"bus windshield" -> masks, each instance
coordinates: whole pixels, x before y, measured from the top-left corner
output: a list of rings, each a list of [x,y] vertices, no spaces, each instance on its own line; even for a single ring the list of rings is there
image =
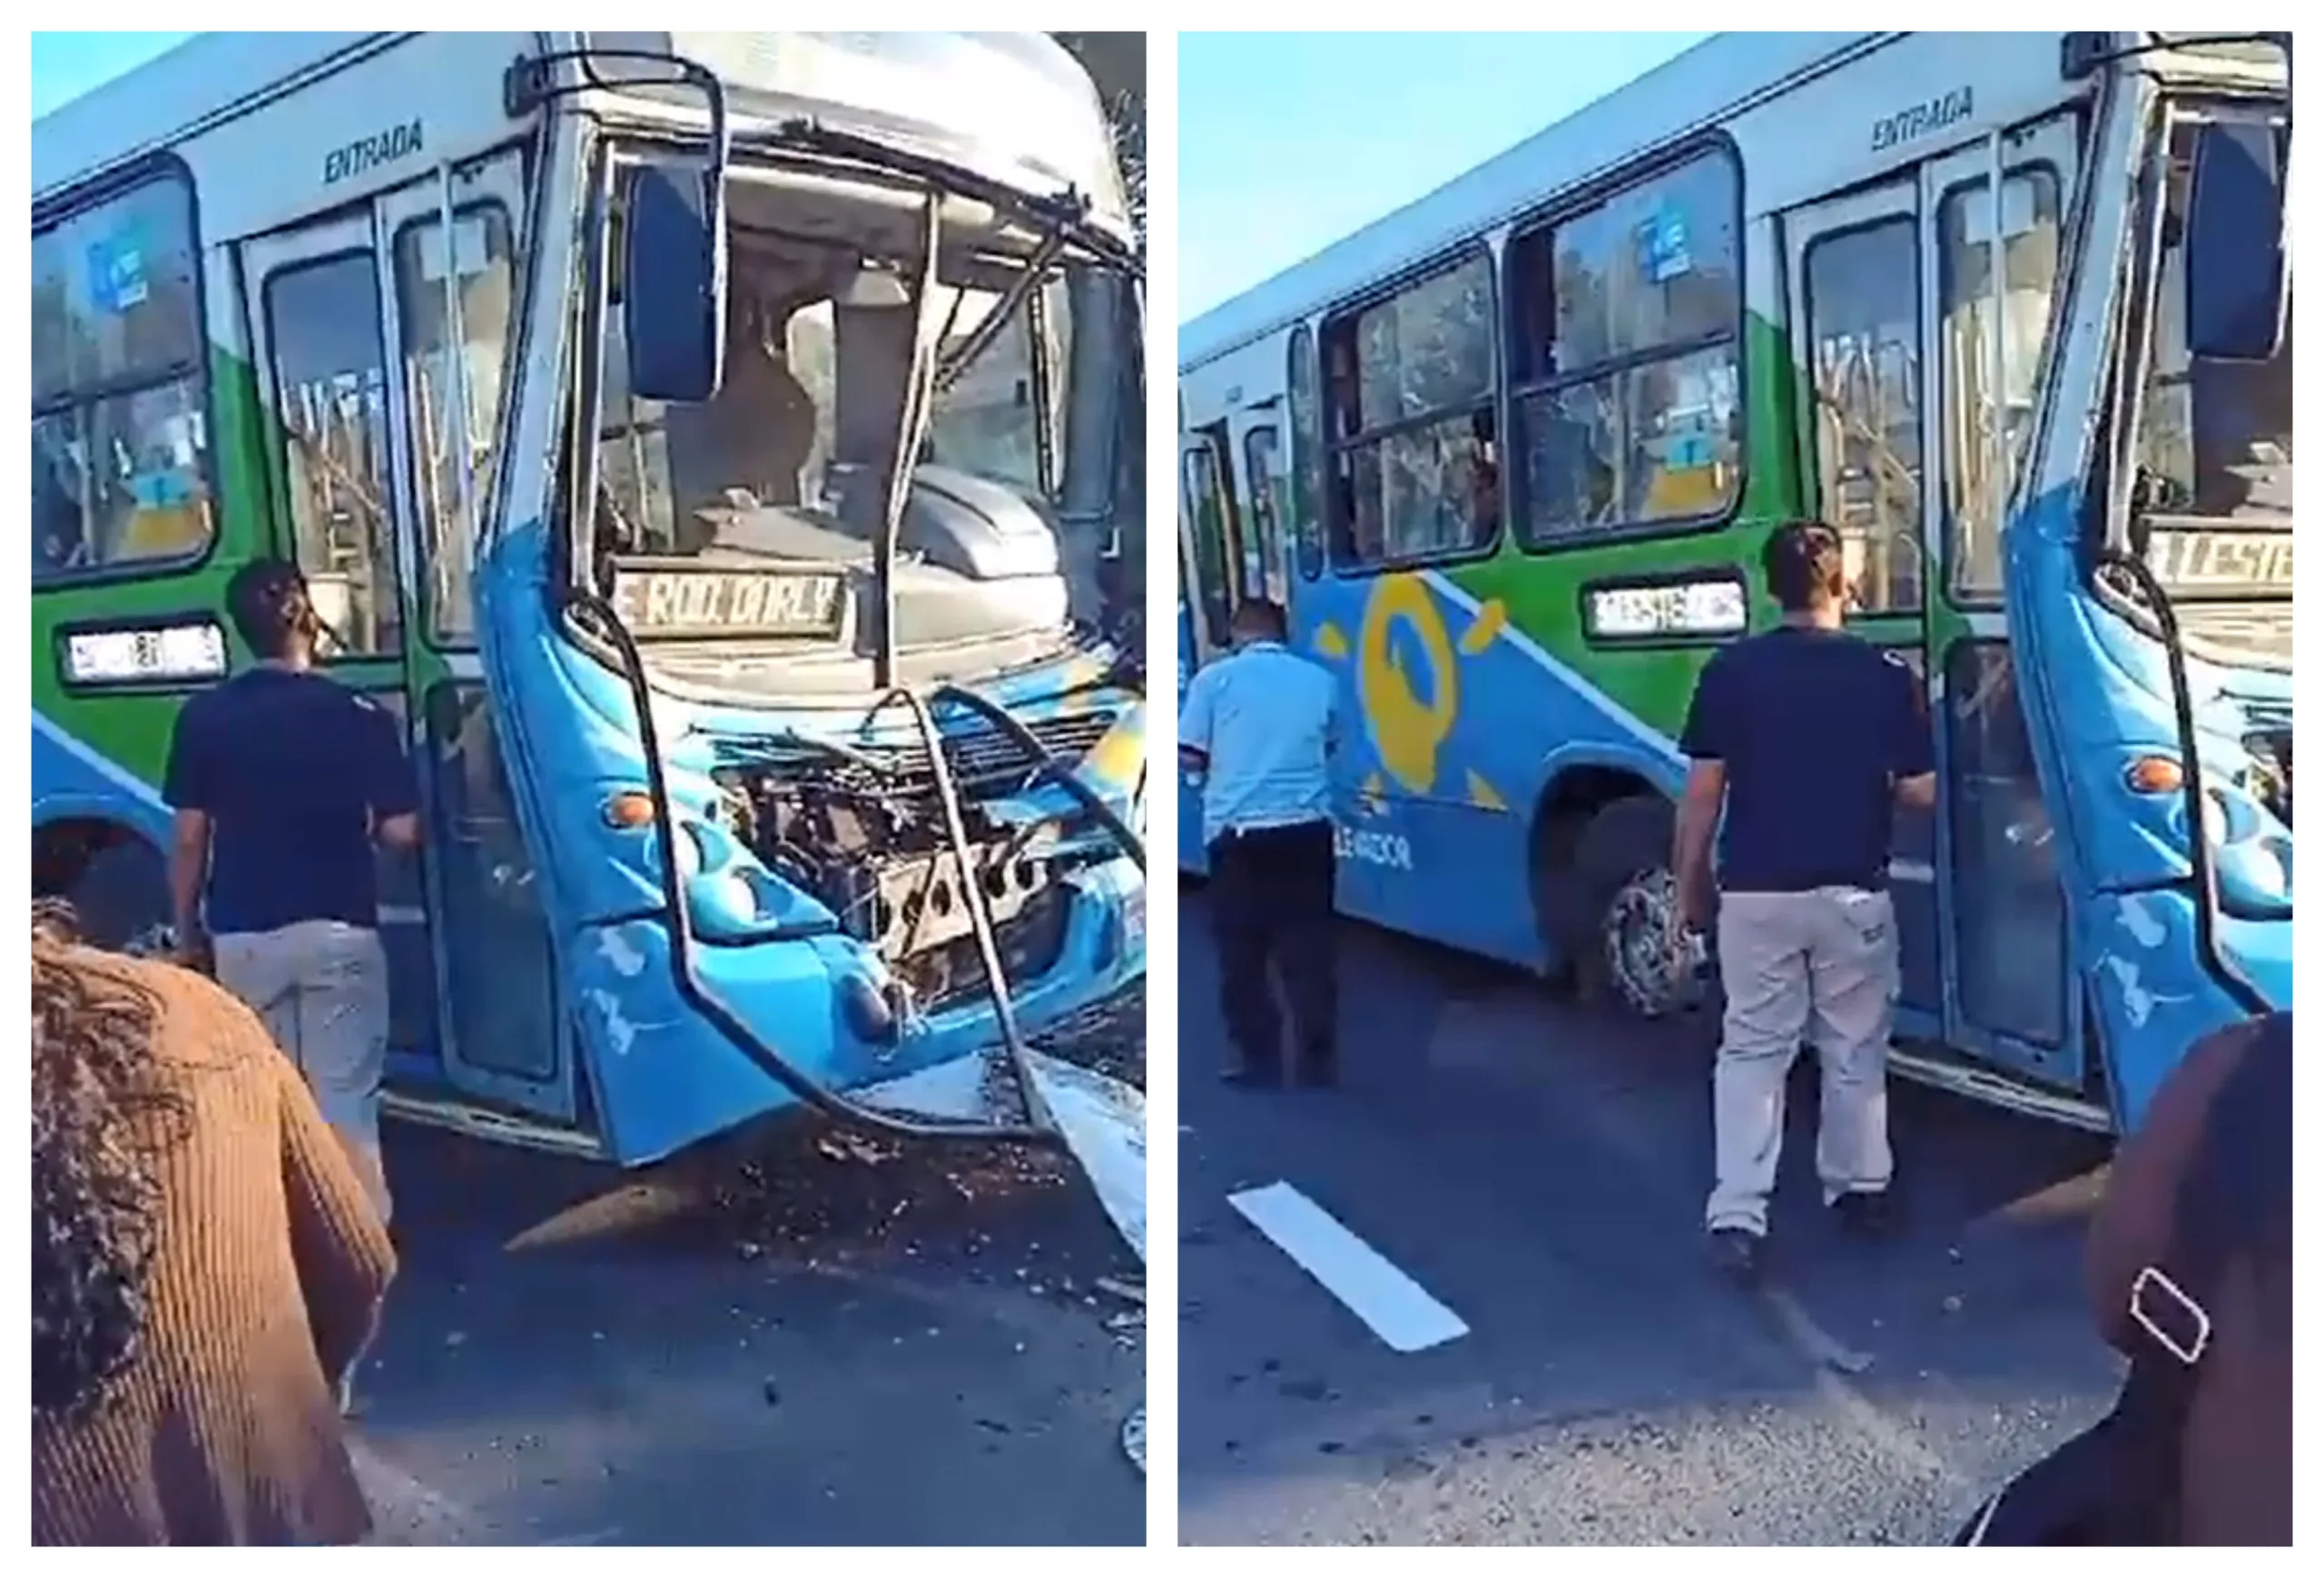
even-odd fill
[[[1126,389],[1118,358],[1075,355],[1076,336],[1089,332],[1109,345],[1122,305],[1120,277],[1070,253],[1028,278],[1040,242],[976,205],[983,222],[943,225],[931,299],[921,311],[921,202],[832,182],[759,187],[743,179],[733,188],[725,363],[720,392],[700,405],[667,406],[630,397],[620,313],[606,312],[596,557],[696,560],[732,572],[782,561],[867,567],[904,421],[917,333],[930,335],[936,389],[915,457],[901,547],[913,584],[898,593],[900,640],[950,642],[1063,624],[1062,591],[969,608],[941,577],[986,583],[1059,577],[1074,550],[1057,524],[1068,495],[1068,433],[1114,424]]]
[[[2139,435],[2142,505],[2153,529],[2150,557],[2157,575],[2174,594],[2221,596],[2290,595],[2289,528],[2291,516],[2293,340],[2289,321],[2275,355],[2263,362],[2231,362],[2190,356],[2186,348],[2183,282],[2187,209],[2194,150],[2203,124],[2181,120],[2171,131],[2152,353]]]

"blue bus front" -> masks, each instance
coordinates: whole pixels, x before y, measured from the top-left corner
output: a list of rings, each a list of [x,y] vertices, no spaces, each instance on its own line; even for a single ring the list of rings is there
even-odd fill
[[[2006,539],[2006,608],[2018,681],[2063,886],[2081,1041],[2122,1129],[2137,1126],[2158,1084],[2199,1036],[2250,1013],[2291,1006],[2291,335],[2283,219],[2290,114],[2285,55],[2270,44],[2157,52],[2093,67],[2111,74],[2092,123],[2095,168],[2136,172],[2131,181],[2093,184],[2079,239],[2085,263],[2048,380],[2053,395],[2030,483]]]
[[[586,208],[563,386],[578,430],[552,508],[496,536],[476,580],[486,681],[531,898],[546,919],[561,1025],[586,1077],[573,1118],[623,1163],[649,1160],[797,1103],[807,1088],[858,1092],[948,1067],[974,1071],[1002,1034],[994,971],[1026,1036],[1131,988],[1143,974],[1145,888],[1127,831],[1143,828],[1146,722],[1138,666],[1111,640],[1106,558],[1141,505],[1125,449],[1143,434],[1137,306],[1126,214],[1094,97],[1070,61],[1009,35],[948,35],[959,58],[905,63],[954,84],[978,71],[1086,110],[1080,179],[1044,180],[955,134],[890,115],[795,114],[803,87],[724,95],[722,152],[634,102],[600,104],[619,133],[576,145]],[[671,394],[671,370],[716,348],[702,398]],[[680,192],[711,251],[691,286]],[[480,935],[468,973],[501,967]],[[651,694],[651,758],[634,696]]]

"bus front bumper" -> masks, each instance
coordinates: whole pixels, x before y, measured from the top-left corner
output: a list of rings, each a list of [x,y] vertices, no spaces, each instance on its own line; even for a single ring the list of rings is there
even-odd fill
[[[574,960],[576,1010],[607,1150],[623,1165],[640,1165],[798,1104],[800,1099],[734,1043],[680,992],[672,967],[668,930],[657,917],[586,928]],[[980,987],[883,1034],[862,1007],[882,973],[862,943],[839,933],[764,942],[694,944],[700,983],[794,1070],[836,1092],[875,1092],[882,1107],[900,1108],[917,1088],[934,1100],[964,1082],[1000,1038],[997,1015]],[[1008,982],[1019,1028],[1029,1039],[1135,985],[1145,969],[1145,882],[1134,861],[1119,858],[1065,876],[1072,890],[1055,957],[1035,975]],[[935,1081],[913,1078],[955,1064],[951,1077]]]

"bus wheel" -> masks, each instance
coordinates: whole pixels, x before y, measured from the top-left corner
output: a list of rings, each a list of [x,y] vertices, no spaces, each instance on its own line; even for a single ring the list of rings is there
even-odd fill
[[[1576,850],[1574,874],[1581,889],[1593,935],[1577,939],[1576,960],[1587,995],[1614,1000],[1642,1018],[1655,1019],[1699,1006],[1704,996],[1700,970],[1691,955],[1683,966],[1675,959],[1672,940],[1678,915],[1677,885],[1669,865],[1674,823],[1672,805],[1659,796],[1634,796],[1616,801],[1601,808],[1585,827]]]

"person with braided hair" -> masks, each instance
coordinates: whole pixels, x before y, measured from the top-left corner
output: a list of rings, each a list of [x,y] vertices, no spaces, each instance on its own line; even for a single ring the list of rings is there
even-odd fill
[[[349,1455],[334,1386],[367,1343],[395,1267],[394,1250],[355,1163],[323,1119],[304,1083],[250,1010],[207,980],[167,964],[94,952],[74,942],[68,912],[37,907],[32,927],[33,1533],[36,1544],[327,1544],[359,1541],[371,1521]]]

